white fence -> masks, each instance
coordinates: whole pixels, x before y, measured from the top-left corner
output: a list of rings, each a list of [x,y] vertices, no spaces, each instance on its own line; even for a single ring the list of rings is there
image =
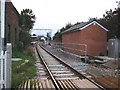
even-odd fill
[[[3,51],[1,52],[0,59],[0,90],[3,88],[3,89],[6,88],[11,88],[11,62],[12,48],[10,42],[8,45],[7,43],[7,48],[4,54]]]

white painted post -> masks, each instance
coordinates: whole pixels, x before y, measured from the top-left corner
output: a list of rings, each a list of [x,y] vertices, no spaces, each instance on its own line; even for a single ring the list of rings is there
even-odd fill
[[[85,44],[85,52],[84,50],[85,54],[85,63],[87,63],[87,44]]]
[[[0,69],[0,89],[4,88],[3,87],[2,83],[3,81],[3,63],[2,54],[0,57],[0,66],[1,64]]]
[[[4,75],[3,77],[4,73],[4,61],[5,57],[3,53],[3,51],[1,51],[0,60],[0,65],[1,63],[0,70],[0,88],[1,90],[4,86],[4,77],[3,79]]]
[[[0,37],[0,49],[3,50],[4,50],[4,38],[5,26],[5,1],[7,0],[1,0],[1,25],[0,29],[1,27],[0,31],[1,29],[0,34],[1,34]]]
[[[11,65],[12,51],[12,47],[11,43],[7,43],[7,47],[6,56],[7,54],[6,63],[6,74],[5,79],[6,83],[5,86],[7,88],[11,88],[11,69],[12,65]]]
[[[2,49],[2,45],[1,40],[2,42],[1,37],[1,0],[0,1],[0,56],[1,54]]]

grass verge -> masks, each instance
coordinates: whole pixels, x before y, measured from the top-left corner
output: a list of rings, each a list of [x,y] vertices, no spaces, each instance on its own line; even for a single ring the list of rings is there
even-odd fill
[[[16,50],[14,50],[13,53],[13,57],[19,58],[23,59],[19,61],[12,61],[12,88],[17,88],[20,84],[29,79],[32,79],[36,74],[36,68],[34,64],[35,64],[35,57],[33,57],[32,53],[31,55],[28,53]],[[27,61],[29,62],[26,62]]]

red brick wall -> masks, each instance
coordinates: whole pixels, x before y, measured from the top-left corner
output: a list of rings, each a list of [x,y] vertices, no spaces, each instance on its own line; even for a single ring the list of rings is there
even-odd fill
[[[72,53],[78,54],[81,52],[78,51],[80,47],[79,46],[78,44],[81,42],[79,40],[81,35],[79,34],[82,34],[78,31],[74,32],[72,32],[63,34],[62,37],[62,42],[63,44],[62,45],[64,50]],[[77,50],[74,50],[75,49]]]
[[[105,56],[106,54],[107,38],[107,31],[103,30],[100,26],[96,25],[98,24],[94,25],[93,24],[89,26],[80,31],[65,33],[62,35],[62,42],[65,43],[76,43],[83,44],[87,44],[87,51],[88,49],[87,55],[93,56],[96,55],[100,55],[98,54],[103,53]],[[64,50],[69,51],[76,54],[83,55],[85,54],[80,52],[81,51],[76,51],[64,49]],[[83,51],[84,47],[85,46],[76,45],[75,45],[71,48],[82,49]],[[66,47],[70,47],[73,45],[66,45]],[[63,46],[65,46],[64,43]]]
[[[19,29],[20,31],[19,24],[19,14],[16,9],[11,2],[6,2],[5,13],[6,13],[5,16],[5,44],[9,42],[8,39],[8,28],[9,30],[8,24],[10,27],[10,44],[11,42],[13,47],[14,47],[16,43],[17,44],[19,40]],[[16,33],[15,31],[16,28]],[[16,34],[16,39],[15,37]]]

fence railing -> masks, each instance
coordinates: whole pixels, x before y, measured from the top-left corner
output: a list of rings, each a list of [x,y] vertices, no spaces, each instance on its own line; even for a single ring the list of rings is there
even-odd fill
[[[0,90],[6,88],[11,88],[11,63],[12,51],[12,47],[10,43],[8,43],[7,46],[5,53],[4,54],[2,50],[1,52],[0,59]]]
[[[52,44],[54,47],[55,48],[61,49],[68,52],[78,55],[83,56],[81,57],[85,57],[86,60],[87,57],[88,49],[86,48],[88,48],[87,45],[87,44],[73,43],[64,43],[56,42],[52,42]]]

